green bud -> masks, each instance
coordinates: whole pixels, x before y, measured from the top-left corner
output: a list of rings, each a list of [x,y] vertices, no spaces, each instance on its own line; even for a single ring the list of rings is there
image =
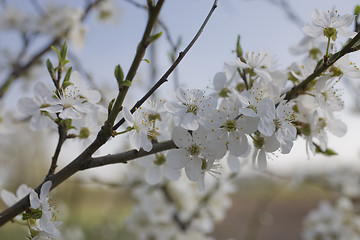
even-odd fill
[[[360,5],[356,5],[358,6],[355,6],[354,12],[355,13],[353,14],[358,16],[360,13]]]
[[[88,128],[84,127],[82,127],[80,131],[80,134],[77,136],[81,139],[85,139],[89,137],[90,136],[90,132]]]
[[[161,37],[162,33],[163,32],[159,32],[159,33],[152,35],[147,39],[147,44],[149,44],[155,41],[159,38]]]
[[[166,160],[165,155],[161,153],[159,154],[155,154],[155,156],[156,160],[154,160],[154,164],[157,165],[161,165],[165,164]]]
[[[115,69],[114,73],[119,85],[120,86],[124,79],[124,74],[122,69],[120,65],[117,65],[115,68]]]
[[[332,38],[333,41],[335,41],[337,37],[337,32],[335,28],[325,28],[324,31],[324,35],[328,38]]]

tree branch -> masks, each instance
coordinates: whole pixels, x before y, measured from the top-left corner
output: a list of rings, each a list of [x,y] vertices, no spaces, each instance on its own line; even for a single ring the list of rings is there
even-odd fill
[[[167,79],[170,75],[176,68],[185,56],[195,43],[202,33],[210,18],[217,7],[218,0],[215,0],[206,18],[198,31],[194,37],[184,50],[180,52],[178,57],[166,72],[160,79],[131,109],[131,113],[135,112],[137,108],[138,108],[156,91],[161,85],[167,81]],[[124,117],[119,122],[114,125],[113,130],[115,130],[121,126],[125,121]]]
[[[177,147],[172,140],[171,140],[163,142],[154,144],[153,145],[153,149],[149,152],[147,152],[142,149],[138,150],[140,151],[135,150],[131,150],[117,154],[113,154],[100,157],[92,158],[89,159],[80,166],[79,170],[85,170],[87,169],[99,167],[112,164],[125,163],[126,163],[131,160],[161,152],[168,150],[177,148]]]

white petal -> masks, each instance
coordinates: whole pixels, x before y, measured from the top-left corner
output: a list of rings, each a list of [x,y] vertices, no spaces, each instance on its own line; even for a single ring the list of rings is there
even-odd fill
[[[27,97],[24,97],[20,99],[19,100],[17,104],[17,105],[20,111],[21,112],[27,115],[32,115],[38,111],[40,106],[32,99]]]
[[[261,78],[269,82],[273,81],[272,80],[272,79],[271,75],[267,72],[263,70],[255,69],[254,68],[254,72],[258,74]]]
[[[240,160],[239,158],[234,156],[230,154],[229,155],[227,161],[229,167],[232,172],[239,172],[240,170],[240,165],[241,167]]]
[[[17,202],[17,198],[16,198],[15,194],[12,193],[4,189],[4,190],[1,191],[1,197],[4,203],[9,207],[16,203]]]
[[[153,185],[159,183],[162,178],[162,174],[161,167],[157,165],[152,165],[154,166],[149,167],[146,169],[145,178],[147,183]]]
[[[49,121],[47,116],[43,115],[40,112],[36,114],[30,119],[30,129],[34,130],[35,131],[40,130],[44,128],[48,125]]]
[[[47,181],[42,185],[40,193],[40,200],[42,201],[46,201],[47,195],[49,194],[52,184],[52,182],[51,181]]]
[[[168,166],[176,170],[182,169],[185,165],[185,164],[188,160],[189,156],[187,155],[187,151],[179,149],[175,149],[170,151],[169,151],[168,155],[166,159],[166,162]]]
[[[266,154],[264,150],[260,150],[258,156],[257,161],[258,159],[258,167],[261,171],[265,171],[267,169],[267,165]]]
[[[81,114],[78,112],[73,108],[65,108],[67,109],[63,109],[63,110],[59,115],[60,118],[65,119],[81,119]]]
[[[21,199],[26,196],[30,193],[32,189],[25,184],[21,184],[18,188],[16,192],[16,194],[19,200],[20,199]]]
[[[141,147],[147,152],[151,151],[151,150],[153,146],[150,140],[148,139],[147,134],[142,133],[141,136]]]
[[[197,116],[192,113],[185,113],[181,118],[180,123],[181,127],[182,127],[189,130],[194,130],[198,129],[199,125]]]
[[[185,171],[187,176],[191,181],[195,181],[199,180],[199,179],[201,175],[201,170],[202,162],[200,158],[196,156],[193,156],[191,160],[187,162],[187,163],[185,166]]]
[[[179,170],[172,169],[172,168],[165,165],[164,170],[164,176],[168,179],[172,181],[178,180],[179,179],[181,175],[181,171]]]
[[[226,77],[224,72],[219,72],[215,74],[213,81],[213,83],[215,90],[220,90],[224,88],[226,83]]]
[[[31,208],[36,209],[40,208],[40,201],[37,193],[33,190],[31,190],[29,197]]]
[[[176,127],[173,129],[172,138],[172,139],[177,147],[181,148],[185,148],[189,147],[193,143],[192,138],[188,131],[180,127]]]

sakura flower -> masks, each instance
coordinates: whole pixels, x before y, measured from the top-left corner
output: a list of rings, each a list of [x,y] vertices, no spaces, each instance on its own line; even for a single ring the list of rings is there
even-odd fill
[[[54,207],[50,201],[49,194],[52,185],[52,181],[46,181],[42,186],[40,191],[40,195],[39,195],[33,190],[32,189],[29,196],[30,204],[31,208],[41,210],[42,214],[39,223],[40,229],[48,235],[56,238],[60,236],[60,231],[56,228],[60,223],[55,221],[54,211]]]
[[[258,118],[248,117],[240,114],[239,109],[240,104],[234,95],[229,100],[225,100],[221,103],[220,108],[216,113],[212,115],[209,121],[206,125],[210,127],[210,130],[208,136],[210,141],[214,141],[217,148],[216,152],[217,151],[222,158],[225,154],[228,149],[232,155],[237,156],[246,156],[249,151],[249,147],[248,140],[245,134],[250,134],[256,131],[259,122]]]
[[[141,148],[148,152],[152,149],[152,144],[148,137],[149,132],[150,128],[150,124],[147,116],[147,112],[145,112],[140,109],[139,109],[133,114],[125,107],[124,106],[123,111],[124,117],[131,130],[130,135],[130,143],[137,151]]]
[[[53,105],[62,107],[58,116],[63,119],[78,119],[82,118],[81,113],[90,113],[95,111],[99,108],[96,104],[100,99],[100,93],[97,91],[88,89],[78,73],[75,71],[70,79],[71,84],[56,94],[55,93],[56,98],[51,97],[46,99]]]
[[[176,89],[176,97],[178,101],[173,101],[165,102],[164,107],[167,111],[175,115],[180,119],[180,126],[186,129],[191,130],[196,130],[199,126],[199,124],[205,117],[210,111],[214,110],[217,105],[217,100],[210,97],[206,97],[203,91],[194,89],[192,90],[181,88]]]
[[[360,70],[358,66],[353,62],[350,61],[349,54],[344,55],[344,56],[334,63],[332,70],[335,76],[339,76],[344,75],[351,78],[360,78]]]
[[[238,58],[226,64],[234,70],[232,71],[237,71],[237,68],[248,69],[250,70],[250,75],[256,74],[262,78],[268,81],[271,81],[271,74],[270,76],[269,72],[271,69],[271,62],[272,62],[270,54],[267,52],[261,52],[257,53],[253,52],[247,52],[244,56],[244,58],[245,62],[241,61],[240,58]]]
[[[206,139],[205,135],[207,131],[201,128],[195,131],[191,134],[186,130],[180,127],[175,127],[173,131],[173,136],[172,138],[174,142],[179,149],[171,150],[171,158],[168,159],[169,166],[175,169],[182,169],[184,166],[187,177],[192,181],[198,181],[202,172],[202,168],[203,160],[214,159],[214,155],[205,145]]]
[[[347,14],[340,16],[337,11],[338,10],[333,9],[333,10],[326,13],[318,9],[316,9],[312,12],[311,16],[313,23],[307,25],[303,27],[303,31],[310,37],[317,37],[326,36],[326,38],[331,38],[334,42],[336,39],[338,34],[341,36],[351,38],[355,36],[357,32],[350,31],[346,29],[351,26],[354,21],[355,15]]]
[[[33,98],[25,97],[21,98],[18,102],[18,107],[21,112],[29,116],[31,116],[30,121],[30,128],[33,130],[40,130],[53,123],[50,113],[55,113],[61,111],[62,107],[58,105],[52,105],[48,99],[52,99],[52,92],[43,82],[37,82],[34,87],[34,92],[35,96]]]
[[[167,159],[171,157],[169,156],[161,153],[159,154],[155,154],[154,156],[143,158],[137,160],[138,163],[146,168],[145,174],[145,178],[146,182],[152,185],[154,185],[160,182],[163,178],[164,175],[166,179],[173,180],[173,181],[179,179],[181,174],[180,170],[176,170],[168,166]]]
[[[333,115],[333,112],[342,110],[344,107],[344,103],[340,96],[339,91],[337,88],[336,90],[334,86],[337,82],[338,81],[334,78],[322,77],[316,82],[315,87],[315,96],[320,108],[325,110],[325,112],[329,115]]]

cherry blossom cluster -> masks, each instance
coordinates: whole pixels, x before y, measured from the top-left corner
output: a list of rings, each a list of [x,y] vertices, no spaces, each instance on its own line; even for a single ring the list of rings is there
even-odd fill
[[[267,169],[267,158],[276,153],[288,154],[292,149],[294,141],[300,136],[306,140],[306,148],[308,155],[320,152],[325,154],[331,152],[328,148],[327,139],[328,132],[340,137],[346,133],[347,127],[337,114],[344,108],[341,92],[336,85],[342,77],[360,78],[359,68],[349,60],[348,53],[327,70],[315,78],[311,84],[290,99],[285,96],[292,88],[307,79],[316,69],[323,58],[328,59],[336,50],[340,44],[338,36],[353,37],[356,33],[346,29],[353,23],[354,15],[338,16],[336,9],[325,13],[320,10],[315,10],[312,15],[313,23],[305,26],[306,39],[300,43],[302,51],[309,54],[302,62],[293,63],[286,69],[277,69],[269,52],[262,51],[258,53],[237,51],[238,58],[225,63],[223,71],[216,73],[212,83],[207,90],[179,88],[167,99],[161,101],[165,110],[173,116],[164,130],[169,132],[169,126],[172,126],[172,138],[178,149],[170,151],[161,161],[154,160],[147,175],[151,182],[155,182],[155,175],[159,176],[155,170],[155,165],[166,165],[166,169],[179,170],[184,169],[188,178],[193,181],[201,182],[205,173],[210,172],[222,159],[227,158],[231,169],[236,172],[239,168],[238,158],[243,158],[252,154],[252,161],[260,170]],[[135,113],[131,119],[125,109],[125,117],[134,131],[130,137],[131,141],[136,149],[142,148],[146,151],[151,151],[150,140],[156,141],[156,135],[162,132],[160,127],[154,127],[158,122],[169,121],[169,118],[154,118],[146,117],[147,110],[143,108],[140,113]],[[154,174],[151,178],[150,171]]]
[[[19,100],[18,105],[19,110],[24,114],[30,116],[30,128],[34,130],[40,130],[48,126],[56,126],[55,122],[59,124],[59,120],[70,120],[68,128],[69,134],[73,134],[81,139],[87,139],[90,135],[94,136],[100,127],[98,123],[98,112],[106,112],[104,107],[98,104],[101,98],[101,95],[99,91],[90,89],[88,85],[84,81],[78,72],[74,72],[67,83],[60,89],[54,89],[52,90],[43,83],[39,81],[34,87],[34,95],[32,98],[28,97],[24,97]]]
[[[139,240],[151,238],[158,239],[172,239],[176,240],[191,239],[208,240],[215,239],[209,236],[213,230],[216,223],[224,219],[226,210],[231,207],[232,203],[229,195],[235,191],[235,186],[229,179],[215,180],[213,178],[206,191],[199,192],[195,184],[183,178],[177,181],[168,181],[164,180],[156,186],[151,186],[143,182],[142,174],[144,175],[143,169],[135,164],[130,164],[125,184],[129,186],[132,190],[132,194],[137,203],[133,207],[132,212],[126,223],[128,228]]]
[[[1,190],[1,197],[5,204],[10,207],[16,203],[24,197],[29,196],[30,206],[31,206],[27,212],[22,215],[22,217],[18,216],[13,220],[19,223],[23,221],[27,222],[23,224],[28,226],[30,235],[29,239],[45,239],[57,238],[60,236],[60,232],[58,229],[62,222],[56,221],[56,207],[49,196],[49,192],[52,184],[51,181],[48,181],[43,184],[39,195],[35,191],[24,184],[20,185],[16,192],[16,195],[6,190]]]

